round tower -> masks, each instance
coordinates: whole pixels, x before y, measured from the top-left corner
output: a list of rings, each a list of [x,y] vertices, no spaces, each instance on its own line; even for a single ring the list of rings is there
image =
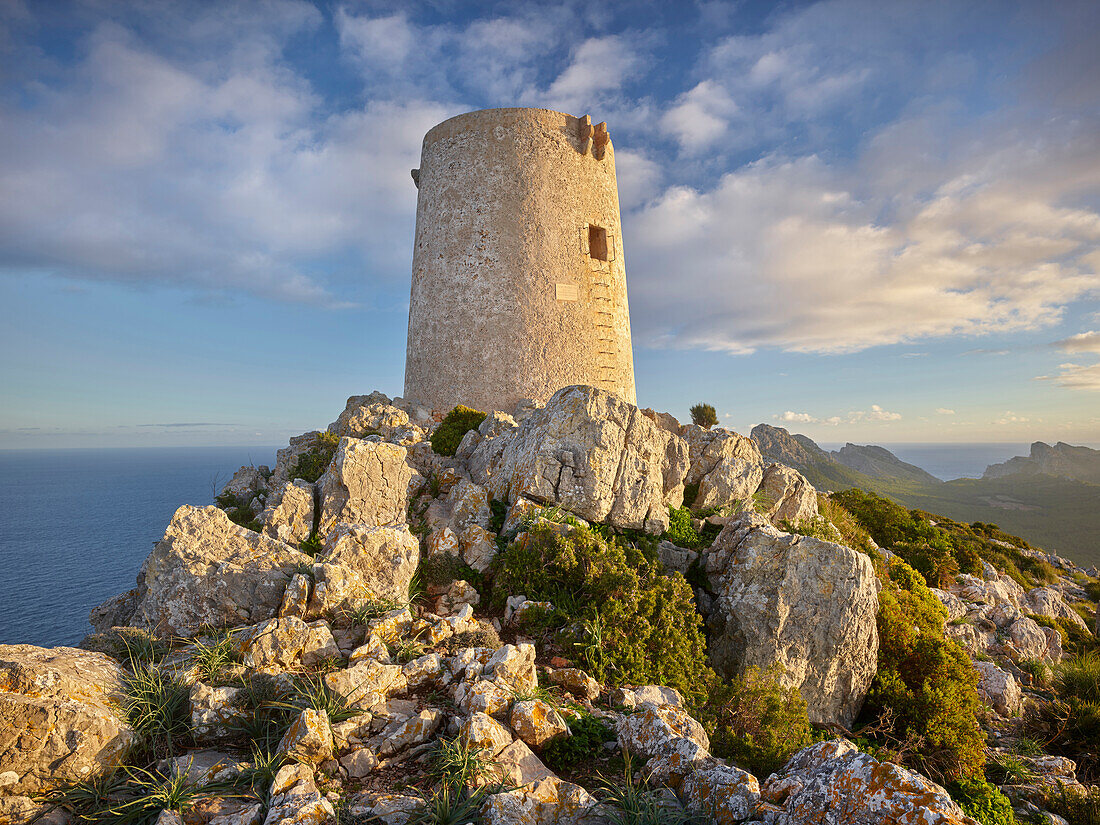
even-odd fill
[[[461,404],[485,411],[511,411],[521,398],[544,400],[565,385],[585,384],[611,391],[631,403],[636,402],[623,249],[613,149],[605,125],[546,109],[511,108],[476,111],[451,118],[430,130],[423,141],[420,169],[412,171],[418,194],[404,396],[441,413]]]

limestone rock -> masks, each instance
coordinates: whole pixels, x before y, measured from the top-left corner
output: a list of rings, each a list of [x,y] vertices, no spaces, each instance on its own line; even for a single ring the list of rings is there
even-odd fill
[[[513,741],[512,733],[503,725],[485,713],[475,712],[469,716],[460,728],[460,737],[469,747],[482,749],[490,754],[494,754],[506,747]]]
[[[771,464],[765,470],[759,491],[766,504],[765,514],[772,523],[777,525],[785,521],[795,525],[818,518],[819,514],[816,489],[796,470],[781,464]]]
[[[429,594],[434,600],[432,612],[440,616],[452,615],[466,605],[477,605],[480,601],[480,596],[477,590],[469,583],[461,579],[450,582],[446,585],[431,585],[428,590]]]
[[[363,779],[380,763],[376,754],[370,747],[359,747],[339,759],[340,766],[354,779]]]
[[[327,659],[341,656],[329,626],[322,620],[307,623],[296,617],[288,617],[271,619],[256,626],[243,643],[244,661],[246,665],[259,671],[271,673],[283,670],[294,670],[300,667],[311,667]]]
[[[715,764],[699,768],[686,776],[679,791],[685,805],[692,813],[706,817],[707,821],[719,825],[732,825],[748,818],[755,810],[760,798],[760,789],[758,781],[753,775],[734,766],[722,764]]]
[[[498,550],[494,534],[475,523],[465,528],[459,536],[462,559],[469,566],[480,573],[484,573],[489,567],[497,554]]]
[[[198,680],[192,684],[190,692],[191,724],[193,734],[198,741],[215,741],[228,737],[231,733],[231,726],[240,719],[240,711],[236,703],[242,689],[225,686],[210,686]]]
[[[1010,717],[1018,715],[1023,709],[1023,697],[1021,689],[1012,674],[998,667],[993,662],[973,661],[974,668],[979,671],[978,694],[1001,716]]]
[[[1061,593],[1050,587],[1038,587],[1027,592],[1024,605],[1029,613],[1056,619],[1065,619],[1087,632],[1092,632],[1084,620],[1067,602]]]
[[[358,821],[371,822],[372,818],[386,825],[407,825],[423,807],[423,799],[417,796],[391,793],[365,793],[352,797],[348,812],[355,817],[359,817]]]
[[[558,711],[546,702],[537,700],[516,701],[511,709],[510,723],[517,736],[530,746],[540,748],[556,739],[570,736],[570,730],[565,720]]]
[[[522,740],[515,740],[498,752],[489,768],[490,777],[504,784],[518,787],[536,783],[548,778],[557,778]]]
[[[347,406],[335,422],[329,425],[328,432],[338,435],[361,439],[371,435],[380,436],[383,440],[390,441],[397,435],[404,435],[414,430],[420,430],[411,421],[406,411],[390,404],[379,392],[370,396],[355,396],[348,399]]]
[[[433,708],[428,708],[407,719],[394,721],[385,728],[374,741],[375,750],[380,757],[391,755],[429,740],[443,720],[443,712]]]
[[[537,674],[535,668],[535,649],[533,644],[524,644],[516,645],[506,644],[496,651],[484,668],[484,676],[496,679],[515,690],[525,690],[537,687]]]
[[[442,659],[439,654],[433,652],[417,658],[402,665],[402,671],[409,689],[416,690],[439,680],[442,672]]]
[[[554,777],[546,777],[532,786],[525,786],[489,796],[483,810],[483,822],[487,825],[589,825],[607,821],[597,814],[597,800],[581,787]]]
[[[925,825],[978,825],[975,821],[963,813],[944,788],[918,774],[891,763],[881,763],[869,755],[861,753],[850,741],[839,739],[819,743],[799,751],[783,769],[769,777],[761,791],[762,800],[783,807],[783,813],[776,818],[776,825],[879,825],[886,822],[910,822]]]
[[[721,428],[708,429],[692,424],[681,426],[679,433],[689,450],[689,464],[684,483],[699,484],[725,459],[737,459],[745,463],[762,466],[763,462],[759,449],[751,439],[729,430]]]
[[[488,481],[494,497],[514,502],[521,496],[563,508],[587,520],[660,533],[668,527],[668,507],[682,504],[684,474],[687,470],[687,447],[683,440],[661,429],[631,405],[611,393],[590,387],[572,386],[557,391],[544,408],[531,414],[510,437],[501,456]]]
[[[295,573],[291,578],[284,592],[283,598],[277,615],[281,618],[291,616],[303,618],[307,615],[309,600],[313,587],[313,578],[302,573]]]
[[[223,511],[213,506],[200,508],[184,505],[177,510],[164,536],[144,562],[139,575],[138,602],[131,623],[167,635],[193,636],[202,626],[229,627],[256,624],[277,614],[293,568],[308,557],[284,543],[256,533],[232,523]]]
[[[266,466],[245,465],[240,468],[222,489],[220,495],[233,495],[240,501],[249,502],[258,494],[267,491],[267,483],[270,473]]]
[[[536,518],[543,509],[543,506],[521,496],[509,508],[501,532],[505,536],[520,530],[526,521]]]
[[[482,713],[492,716],[501,716],[507,713],[512,703],[512,695],[507,687],[497,682],[482,679],[471,682],[463,682],[455,689],[455,703],[467,714]]]
[[[491,515],[489,504],[489,497],[485,488],[465,479],[461,479],[451,490],[447,496],[447,502],[451,510],[450,524],[455,533],[461,534],[467,526],[476,525],[484,528],[488,528]]]
[[[848,727],[857,714],[876,671],[878,642],[876,619],[878,605],[875,574],[869,558],[845,546],[813,538],[782,533],[753,515],[729,522],[704,558],[709,585],[718,598],[708,620],[711,637],[710,653],[714,667],[727,678],[747,667],[767,668],[777,664],[781,667],[780,681],[785,687],[798,689],[806,700],[810,719],[817,724],[839,723]]]
[[[713,507],[724,507],[738,504],[751,505],[754,496],[764,477],[763,464],[751,462],[737,457],[728,457],[722,459],[700,482],[698,492],[692,506],[698,509]]]
[[[0,645],[0,775],[6,776],[1,793],[16,796],[40,792],[57,784],[82,779],[120,763],[135,740],[134,732],[121,717],[115,704],[124,696],[124,674],[120,666],[106,655],[65,647],[48,649],[29,645]]]
[[[314,485],[301,478],[287,483],[270,495],[258,520],[264,525],[263,531],[266,535],[296,547],[311,535],[314,523]]]
[[[313,773],[309,767],[300,763],[292,763],[281,768],[276,775],[270,790],[270,802],[264,825],[321,825],[335,817],[335,812],[331,804],[322,796],[315,783]]]
[[[675,740],[685,739],[693,743],[705,754],[709,749],[709,739],[701,724],[680,708],[669,705],[657,705],[645,701],[633,713],[622,717],[615,726],[620,745],[636,756],[644,758],[659,758]]]
[[[283,737],[278,746],[278,751],[286,755],[288,759],[314,765],[333,758],[333,736],[327,716],[310,708],[302,711]]]
[[[89,622],[97,633],[104,633],[115,627],[128,625],[137,607],[137,589],[135,588],[111,598],[91,610],[89,616]]]
[[[349,668],[335,671],[326,675],[324,680],[327,687],[351,705],[366,709],[370,708],[390,695],[403,693],[408,688],[401,666],[384,664],[373,661],[368,661]]]
[[[340,522],[372,526],[392,526],[404,524],[407,516],[408,490],[412,472],[406,461],[406,448],[395,445],[345,437],[340,440],[333,461],[318,482],[321,501],[319,532],[325,536]]]
[[[585,699],[592,701],[598,698],[601,692],[600,684],[592,677],[582,670],[575,668],[561,668],[548,670],[548,678],[550,682],[561,686],[578,698]]]
[[[408,597],[408,588],[420,559],[419,542],[407,527],[373,526],[340,523],[327,534],[319,569],[315,568],[316,585],[310,611],[317,613],[347,609],[365,601],[380,600],[405,601]]]

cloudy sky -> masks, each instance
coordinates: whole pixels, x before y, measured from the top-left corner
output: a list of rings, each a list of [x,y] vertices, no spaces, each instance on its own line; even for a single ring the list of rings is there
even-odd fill
[[[427,128],[463,110],[518,105],[546,107],[607,121],[616,148],[640,403],[682,416],[699,399],[715,404],[726,425],[745,432],[759,421],[780,424],[830,443],[1100,441],[1100,5],[1095,2],[753,2],[375,3],[0,0],[0,447],[130,444],[273,444],[333,420],[350,393],[401,391],[416,192],[409,177]]]

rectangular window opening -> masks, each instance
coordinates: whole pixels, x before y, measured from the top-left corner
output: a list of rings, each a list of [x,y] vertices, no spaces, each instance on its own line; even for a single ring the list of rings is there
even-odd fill
[[[605,228],[590,224],[588,228],[589,252],[590,257],[597,260],[605,261],[609,261],[607,231]]]

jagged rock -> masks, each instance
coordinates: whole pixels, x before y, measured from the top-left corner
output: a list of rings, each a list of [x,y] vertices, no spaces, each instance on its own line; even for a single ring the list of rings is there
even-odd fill
[[[517,736],[530,746],[539,748],[556,739],[570,736],[570,730],[565,720],[558,711],[544,701],[536,700],[516,701],[511,709],[510,723]]]
[[[975,821],[963,813],[944,788],[916,773],[888,762],[881,762],[861,752],[850,741],[838,739],[816,744],[800,751],[777,773],[770,776],[762,788],[761,797],[766,802],[782,806],[783,812],[775,818],[776,825],[879,825],[886,822],[915,823],[922,825],[978,825]]]
[[[587,825],[607,821],[597,814],[597,800],[581,787],[554,777],[547,777],[530,787],[523,787],[489,796],[483,810],[484,825]]]
[[[240,501],[249,502],[257,495],[267,490],[268,479],[271,474],[267,466],[258,466],[246,465],[241,467],[221,490],[221,495],[233,495]]]
[[[501,533],[507,535],[519,531],[523,526],[525,522],[537,518],[540,512],[544,509],[543,506],[521,496],[508,509]]]
[[[340,658],[340,652],[327,623],[322,620],[307,623],[296,617],[288,616],[269,620],[254,627],[242,643],[245,665],[260,671],[269,673],[306,667],[311,667],[331,658]]]
[[[472,568],[480,573],[484,573],[489,567],[497,554],[498,550],[494,534],[475,523],[465,528],[459,537],[463,561]]]
[[[278,450],[276,464],[271,475],[267,480],[268,490],[277,490],[291,480],[290,476],[298,462],[299,458],[315,449],[318,444],[319,431],[312,431],[290,438],[287,447]]]
[[[380,392],[368,396],[356,396],[348,399],[347,406],[335,422],[329,425],[328,432],[338,435],[361,439],[371,435],[376,435],[387,441],[393,440],[395,436],[403,436],[413,433],[422,433],[419,427],[412,423],[406,411],[390,404]]]
[[[978,693],[1001,716],[1010,717],[1018,715],[1023,709],[1023,697],[1021,689],[1012,674],[998,667],[993,662],[973,661],[974,668],[979,671]]]
[[[477,590],[470,584],[464,580],[456,580],[444,585],[433,585],[429,587],[429,594],[434,600],[433,612],[437,615],[442,616],[451,615],[466,605],[477,605],[480,601],[480,596]]]
[[[428,741],[442,722],[444,714],[435,708],[428,708],[407,719],[392,722],[373,740],[376,753],[381,757],[392,755],[408,748]]]
[[[168,809],[162,809],[159,813],[154,821],[154,825],[183,825],[183,819],[181,814],[176,811]]]
[[[314,569],[316,582],[309,612],[317,614],[347,609],[365,601],[378,600],[405,601],[408,597],[408,588],[420,559],[419,542],[407,527],[373,526],[340,523],[326,535],[323,555]]]
[[[682,426],[678,420],[672,415],[666,412],[659,412],[649,408],[640,409],[641,414],[653,421],[658,426],[672,434],[678,435],[682,435]]]
[[[685,739],[695,744],[704,753],[709,750],[709,739],[702,725],[680,708],[670,705],[657,705],[650,702],[642,702],[633,713],[620,718],[615,725],[620,746],[636,756],[647,758],[658,758],[666,752],[670,744],[676,740]]]
[[[428,556],[452,555],[458,556],[462,547],[457,534],[449,527],[443,527],[432,532],[428,540]]]
[[[491,515],[488,492],[484,488],[466,479],[461,479],[451,490],[447,496],[447,502],[451,511],[450,524],[455,533],[461,534],[467,526],[476,525],[484,528],[488,528]]]
[[[857,714],[876,671],[878,642],[876,619],[878,604],[875,574],[869,557],[845,546],[813,538],[782,533],[753,515],[729,522],[704,557],[709,589],[718,596],[707,623],[711,632],[710,656],[714,667],[727,678],[746,668],[780,666],[779,683],[799,690],[806,701],[810,720],[818,724],[838,723],[848,727]]]
[[[415,690],[439,680],[442,672],[442,657],[437,653],[430,653],[406,663],[402,666],[402,671],[410,690]]]
[[[661,540],[658,545],[658,556],[661,562],[669,572],[678,572],[685,576],[699,556],[698,552],[688,549],[681,548],[666,540]]]
[[[189,812],[188,820],[195,818],[209,825],[260,825],[264,818],[264,807],[262,803],[245,801],[226,798],[217,798],[213,799],[200,799]]]
[[[284,754],[288,759],[315,765],[332,758],[333,754],[333,736],[328,717],[311,708],[302,711],[283,737],[278,746],[278,752]]]
[[[970,623],[962,624],[948,624],[945,628],[945,636],[957,642],[973,657],[984,655],[997,644],[997,634],[991,629],[982,628]]]
[[[278,614],[279,618],[293,616],[299,618],[303,618],[307,615],[309,599],[312,592],[313,582],[312,577],[301,573],[295,573],[291,578],[284,592],[283,598],[279,608]]]
[[[137,607],[137,589],[135,588],[113,597],[92,609],[89,615],[89,622],[97,633],[105,633],[116,627],[128,625]]]
[[[556,775],[547,767],[523,741],[516,739],[497,753],[488,771],[490,778],[505,784],[518,787],[536,783],[548,778],[557,779]]]
[[[535,667],[536,652],[533,644],[523,644],[517,645],[506,644],[495,652],[484,668],[483,674],[488,678],[493,678],[516,690],[527,690],[537,687],[537,675]]]
[[[314,524],[314,485],[301,478],[285,484],[268,497],[265,508],[259,516],[259,520],[264,526],[263,531],[266,535],[296,547],[311,535]]]
[[[292,763],[281,768],[276,775],[270,790],[270,802],[264,825],[321,825],[335,817],[335,812],[331,804],[320,793],[315,783],[312,770],[304,764]]]
[[[198,741],[215,741],[228,737],[231,732],[231,728],[241,717],[237,702],[242,689],[229,686],[210,686],[200,681],[192,683],[190,692],[191,724],[193,734]]]
[[[354,649],[349,655],[348,666],[352,667],[360,663],[373,660],[386,664],[391,663],[388,649],[383,641],[376,635],[372,634],[364,644]]]
[[[470,715],[462,725],[460,729],[460,737],[469,747],[483,749],[491,754],[495,754],[513,742],[513,736],[509,729],[485,713],[475,712]]]
[[[700,481],[698,492],[692,506],[697,509],[730,506],[739,503],[750,505],[764,477],[764,469],[761,463],[747,461],[737,457],[728,457],[723,459]]]
[[[349,812],[352,816],[361,818],[357,821],[371,821],[372,817],[387,825],[407,825],[424,805],[423,799],[416,796],[388,793],[365,793],[352,797]]]
[[[685,704],[682,695],[674,688],[656,685],[648,685],[632,688],[631,692],[637,704],[648,702],[658,706],[667,705],[678,708],[684,708]]]
[[[600,684],[584,671],[577,668],[562,668],[558,669],[548,669],[547,674],[550,682],[561,686],[577,697],[592,701],[598,698],[601,692]]]
[[[930,590],[943,605],[947,612],[947,617],[948,621],[952,621],[960,619],[966,615],[968,610],[967,605],[960,597],[953,593],[936,588],[929,588]]]
[[[992,581],[987,581],[969,574],[960,574],[949,588],[951,592],[968,602],[979,604],[986,604],[996,607],[1011,607],[1019,610],[1026,594],[1017,583],[1007,576],[1003,575]]]
[[[1062,660],[1063,652],[1060,633],[1053,628],[1043,627],[1029,617],[1024,616],[1017,619],[1005,629],[1005,645],[1015,653],[1017,659],[1036,659],[1052,665]]]
[[[586,520],[661,533],[668,527],[668,507],[682,504],[684,474],[687,469],[687,447],[683,440],[661,429],[632,406],[611,393],[590,387],[572,386],[557,391],[544,408],[529,415],[514,433],[496,437],[509,440],[487,481],[494,497],[512,502],[522,497],[560,506]]]
[[[794,525],[813,520],[819,516],[816,490],[798,471],[780,464],[771,464],[765,469],[760,488],[766,507],[765,514],[772,523],[777,525],[785,521]]]
[[[284,543],[233,524],[223,511],[213,506],[201,508],[184,505],[177,510],[164,536],[144,562],[139,575],[138,604],[130,623],[167,635],[193,636],[202,626],[229,627],[255,624],[277,615],[292,570],[307,556]]]
[[[460,683],[455,692],[455,701],[457,706],[467,714],[482,713],[491,716],[500,716],[507,713],[512,703],[512,694],[507,687],[494,681],[482,680]]]
[[[0,645],[0,775],[5,776],[1,793],[16,796],[40,792],[58,784],[83,779],[119,764],[137,738],[116,707],[125,695],[124,674],[117,662],[102,654],[65,647],[47,649],[30,645]]]
[[[372,737],[372,726],[374,722],[374,715],[366,710],[350,719],[340,722],[331,725],[334,746],[338,752],[358,748],[367,744]]]
[[[760,786],[755,776],[736,767],[718,763],[715,759],[716,764],[701,766],[687,775],[681,784],[680,793],[685,805],[692,813],[706,817],[708,822],[718,825],[732,825],[749,817],[755,810],[760,798]]]
[[[1024,605],[1028,612],[1038,615],[1055,619],[1065,619],[1087,632],[1091,632],[1086,622],[1066,601],[1061,593],[1049,587],[1038,587],[1027,592]]]
[[[698,484],[725,459],[738,459],[746,463],[763,466],[763,460],[757,446],[752,440],[732,431],[721,428],[708,429],[692,424],[681,426],[679,434],[689,448],[689,464],[685,477],[685,483]]]
[[[403,693],[408,687],[401,667],[397,665],[382,664],[374,661],[368,661],[349,668],[335,671],[326,675],[324,680],[327,687],[347,703],[359,708],[370,709],[390,695]]]
[[[169,777],[185,776],[188,782],[196,786],[200,786],[216,782],[227,782],[236,778],[249,767],[249,763],[241,761],[228,753],[211,749],[189,751],[183,755],[165,759],[158,763],[158,769]]]
[[[369,747],[360,747],[343,756],[339,760],[340,765],[352,779],[361,779],[365,777],[378,765],[379,761],[377,754]]]
[[[408,490],[412,472],[406,461],[406,448],[391,444],[344,437],[340,441],[331,464],[318,481],[321,503],[320,518],[318,528],[321,535],[326,535],[339,523],[379,526],[394,526],[404,524],[407,516]]]

